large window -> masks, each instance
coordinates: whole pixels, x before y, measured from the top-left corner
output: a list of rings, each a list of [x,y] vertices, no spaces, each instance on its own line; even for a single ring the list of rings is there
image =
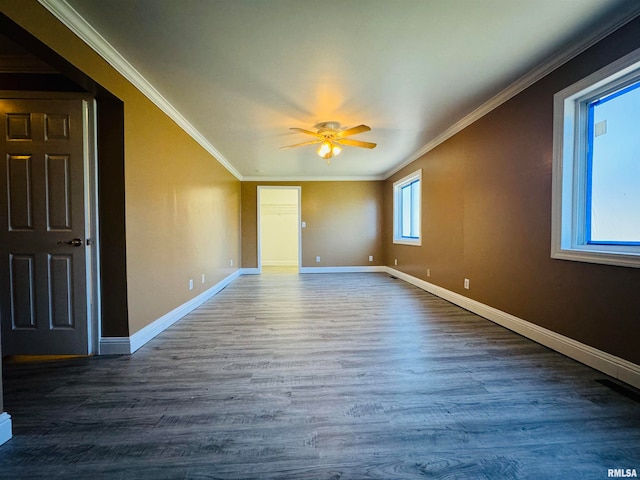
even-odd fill
[[[421,175],[422,171],[419,170],[394,183],[394,243],[413,245],[421,245]]]
[[[640,267],[640,50],[625,57],[555,95],[553,197],[552,257],[562,259],[636,267]]]

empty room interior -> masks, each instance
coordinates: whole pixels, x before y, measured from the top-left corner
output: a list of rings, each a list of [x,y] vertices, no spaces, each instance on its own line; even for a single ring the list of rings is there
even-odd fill
[[[0,479],[263,479],[477,479],[638,477],[640,463],[640,2],[633,0],[369,0],[235,0],[0,0],[0,86],[2,165],[0,169],[0,342]]]

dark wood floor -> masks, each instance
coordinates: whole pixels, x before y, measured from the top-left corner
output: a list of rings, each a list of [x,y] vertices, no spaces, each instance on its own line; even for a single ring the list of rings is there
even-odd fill
[[[640,468],[640,404],[598,382],[605,376],[420,290],[383,274],[281,274],[241,277],[214,298],[131,356],[66,360],[57,362],[4,365],[5,407],[13,417],[14,438],[0,449],[0,479],[413,479],[605,479],[610,468]]]

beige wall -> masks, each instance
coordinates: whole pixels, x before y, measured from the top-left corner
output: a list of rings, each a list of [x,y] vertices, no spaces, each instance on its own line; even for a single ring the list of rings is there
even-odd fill
[[[120,99],[124,105],[124,156],[126,239],[126,273],[128,308],[128,333],[132,334],[200,293],[228,275],[238,266],[240,259],[240,182],[132,85],[53,17],[35,0],[0,0],[1,11]],[[194,278],[194,290],[188,291],[188,280]],[[205,273],[206,283],[202,284],[200,279]],[[235,267],[229,267],[232,259]]]
[[[301,209],[302,221],[306,222],[306,228],[302,228],[302,267],[364,266],[382,265],[382,202],[383,182],[373,181],[360,182],[242,182],[242,267],[255,269],[258,265],[257,252],[257,185],[273,186],[292,185],[301,186]],[[369,254],[374,256],[374,262],[367,261]],[[316,264],[315,257],[321,256],[321,262]]]
[[[136,132],[125,145],[126,158],[125,165],[128,293],[131,334],[209,288],[237,269],[240,259],[239,233],[240,207],[239,182],[169,119],[144,100],[129,110],[125,99],[125,126],[129,126]],[[189,291],[189,279],[194,279],[194,291]],[[201,283],[201,275],[205,274],[205,284]]]
[[[398,269],[536,324],[638,364],[640,360],[638,341],[640,337],[640,269],[555,260],[550,258],[553,94],[633,49],[640,47],[640,20],[636,20],[507,102],[387,180],[385,186],[385,215],[389,222],[392,217],[392,182],[419,168],[423,168],[423,243],[421,247],[394,245],[388,227],[384,233],[387,265],[398,259]],[[463,290],[463,278],[470,278],[470,290]],[[432,277],[425,276],[428,268]]]

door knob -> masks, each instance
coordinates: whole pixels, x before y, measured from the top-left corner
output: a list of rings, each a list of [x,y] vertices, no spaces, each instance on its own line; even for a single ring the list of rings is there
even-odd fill
[[[82,245],[82,240],[78,238],[76,238],[69,241],[60,241],[56,243],[59,245],[70,245],[76,247],[78,247]]]

